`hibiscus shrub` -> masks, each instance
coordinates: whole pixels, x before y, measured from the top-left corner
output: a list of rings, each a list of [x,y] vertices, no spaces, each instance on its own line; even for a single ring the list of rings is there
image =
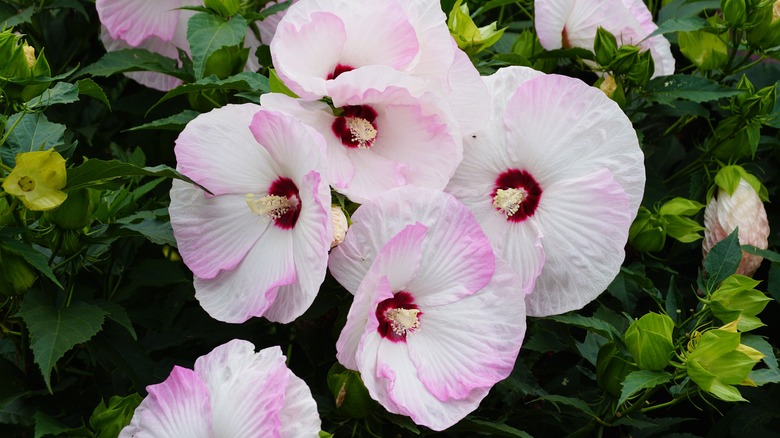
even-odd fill
[[[777,209],[767,208],[780,188],[780,103],[780,1],[412,0],[0,0],[0,437],[486,436],[774,436],[780,428],[778,338],[780,262]]]

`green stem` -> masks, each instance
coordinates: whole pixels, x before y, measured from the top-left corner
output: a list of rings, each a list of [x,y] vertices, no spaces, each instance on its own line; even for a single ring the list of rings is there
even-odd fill
[[[7,140],[10,135],[14,130],[21,120],[26,113],[26,111],[23,111],[19,116],[12,126],[8,129],[0,141],[0,146],[2,146]]]
[[[688,395],[687,391],[682,395],[684,396],[679,396],[667,402],[655,405],[649,406],[645,408],[640,409],[640,412],[644,413],[663,408],[670,407],[675,405],[684,399],[686,399]]]

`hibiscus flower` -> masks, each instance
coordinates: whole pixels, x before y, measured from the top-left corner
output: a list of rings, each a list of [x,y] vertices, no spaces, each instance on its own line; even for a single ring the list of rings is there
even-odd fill
[[[576,79],[554,75],[548,75],[523,67],[503,68],[485,79],[494,101],[494,110],[485,129],[464,139],[464,159],[446,189],[470,209],[488,236],[495,249],[532,287],[536,276],[535,292],[527,298],[528,315],[536,316],[553,315],[580,308],[597,297],[613,279],[622,264],[629,226],[636,214],[643,194],[645,178],[642,152],[631,123],[618,106],[600,91]]]
[[[324,168],[324,141],[321,135],[292,117],[251,104],[227,106],[199,116],[185,127],[176,142],[175,150],[179,171],[209,190],[212,195],[191,184],[175,181],[171,191],[170,215],[174,233],[183,259],[195,276],[196,299],[211,316],[221,321],[241,323],[253,316],[264,316],[273,321],[287,323],[299,316],[309,307],[324,279],[328,252],[333,235],[330,213],[330,190],[321,174]]]
[[[391,412],[409,416],[417,423],[439,431],[449,427],[473,411],[495,383],[505,378],[512,370],[525,332],[524,291],[518,289],[522,282],[507,264],[493,253],[488,240],[468,210],[448,194],[433,190],[405,187],[388,191],[358,208],[344,242],[333,250],[330,263],[331,274],[355,296],[344,328],[337,343],[338,359],[345,367],[359,371],[370,395]]]
[[[137,408],[131,421],[119,434],[120,438],[142,437],[201,438],[271,436],[284,438],[317,437],[320,430],[320,420],[315,402],[307,385],[286,367],[285,358],[277,345],[255,353],[254,346],[249,341],[231,340],[196,360],[194,370],[175,366],[166,381],[147,387],[148,395]]]

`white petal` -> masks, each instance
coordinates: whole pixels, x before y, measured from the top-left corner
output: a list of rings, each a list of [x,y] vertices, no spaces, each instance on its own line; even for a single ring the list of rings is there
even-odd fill
[[[286,367],[284,358],[278,345],[255,353],[253,344],[247,341],[235,339],[227,343],[217,347],[208,354],[197,359],[194,368],[196,373],[208,387],[211,396],[213,424],[217,437],[245,437],[278,436],[281,428],[280,412],[284,402],[284,395],[291,373]]]
[[[178,8],[182,6],[182,0],[97,0],[95,5],[101,22],[108,30],[113,38],[122,39],[132,46],[137,46],[145,39],[151,36],[155,36],[165,41],[170,41],[173,37],[178,21]]]
[[[488,236],[496,249],[497,254],[501,255],[520,277],[519,290],[523,290],[526,295],[533,292],[537,279],[541,275],[545,261],[545,254],[543,234],[535,218],[530,218],[523,222],[519,223],[508,222],[504,215],[492,209],[492,211],[484,211],[484,216],[490,215],[494,217],[489,220],[482,222]],[[491,224],[494,219],[501,224]]]
[[[211,409],[208,388],[192,370],[175,366],[166,380],[159,384],[147,386],[148,395],[137,408],[129,425],[124,428],[119,434],[119,438],[178,438],[182,437],[203,438],[212,438]]]
[[[462,50],[458,49],[453,39],[454,51],[454,57],[447,76],[446,96],[452,111],[464,136],[470,135],[484,127],[490,115],[491,103],[491,96],[488,92],[486,85],[479,73],[470,59]]]
[[[277,177],[278,173],[268,153],[257,142],[249,129],[253,116],[262,107],[253,104],[229,105],[199,116],[188,124],[177,139],[175,150],[178,170],[216,194],[230,193],[245,195],[249,193],[263,193]]]
[[[366,342],[366,336],[375,337],[381,337],[377,331],[378,324],[375,314],[377,304],[382,300],[394,296],[389,281],[379,270],[374,270],[365,277],[356,293],[352,304],[348,312],[346,324],[342,330],[336,344],[338,361],[347,368],[358,371],[358,351],[362,343]]]
[[[476,391],[481,393],[509,375],[513,368],[525,333],[525,316],[524,293],[518,289],[519,278],[504,261],[497,259],[495,274],[485,288],[458,301],[441,306],[422,307],[419,329],[406,335],[408,350],[420,380],[441,403],[468,398]]]
[[[317,409],[317,405],[312,396],[310,389],[303,380],[294,375],[290,372],[288,384],[284,394],[284,404],[279,414],[281,423],[280,438],[317,438],[321,429],[321,421]]]
[[[211,317],[224,322],[241,323],[254,316],[262,316],[276,298],[279,286],[293,284],[296,280],[292,243],[292,234],[288,231],[271,226],[248,253],[241,263],[232,271],[222,272],[213,279],[202,279],[195,276],[194,283],[196,292],[195,296]]]
[[[221,271],[229,271],[236,267],[269,226],[269,220],[259,217],[250,210],[243,195],[209,196],[198,187],[175,179],[170,193],[171,201],[169,212],[179,251],[184,261],[196,276],[206,279],[213,278]]]
[[[559,314],[580,308],[596,298],[611,282],[618,273],[624,258],[624,251],[631,219],[627,196],[608,170],[602,169],[584,177],[559,182],[547,188],[534,217],[545,235],[542,241],[545,252],[544,266],[533,293],[526,300],[529,316],[545,316]]]

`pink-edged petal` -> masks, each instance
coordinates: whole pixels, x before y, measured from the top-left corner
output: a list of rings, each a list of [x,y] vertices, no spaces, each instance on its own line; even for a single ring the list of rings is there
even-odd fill
[[[479,221],[483,226],[495,249],[496,253],[503,257],[520,277],[520,289],[526,294],[532,294],[538,278],[541,274],[545,263],[545,254],[543,234],[534,217],[521,223],[511,223],[507,221],[505,216],[494,208],[482,209],[483,216],[492,215],[490,219]]]
[[[525,333],[525,294],[517,290],[519,279],[507,263],[500,259],[496,259],[496,270],[488,285],[479,291],[458,301],[435,307],[421,306],[420,328],[406,336],[409,355],[416,368],[420,380],[439,401],[448,403],[453,399],[459,400],[469,397],[475,390],[489,388],[509,375],[513,368]]]
[[[398,2],[405,11],[412,26],[417,35],[417,40],[419,44],[419,54],[406,70],[412,72],[416,76],[442,81],[447,75],[447,68],[453,61],[454,44],[446,24],[446,16],[441,9],[441,5],[435,2],[412,0],[398,0]]]
[[[182,0],[96,0],[95,6],[101,22],[108,30],[113,38],[122,39],[135,48],[145,39],[151,36],[157,37],[164,41],[170,41],[173,37],[178,21],[178,13],[177,8],[183,6]]]
[[[324,170],[326,145],[323,136],[318,132],[295,118],[283,113],[269,110],[264,108],[255,113],[249,128],[255,139],[268,153],[275,162],[280,174],[299,182],[310,170],[315,169],[320,171]]]
[[[267,151],[258,144],[249,128],[255,113],[262,108],[254,104],[243,104],[226,106],[201,115],[189,122],[176,141],[175,152],[179,171],[205,187],[215,195],[227,193],[245,195],[251,193],[265,192],[272,182],[277,178],[278,172]]]
[[[269,226],[269,220],[256,216],[249,208],[243,195],[209,196],[198,187],[175,179],[170,193],[171,201],[169,212],[179,251],[184,261],[196,276],[206,279],[214,278],[221,272],[232,270],[239,264]]]
[[[218,347],[196,360],[194,370],[207,386],[211,397],[213,424],[217,436],[244,437],[280,437],[281,422],[280,415],[284,402],[284,395],[291,373],[285,365],[285,359],[278,346],[270,347],[255,353],[253,344],[247,341],[235,339]]]
[[[495,119],[502,120],[510,97],[514,94],[520,85],[530,80],[540,76],[545,76],[545,73],[533,69],[528,67],[513,66],[500,69],[491,75],[482,78],[486,85],[489,93],[492,98],[491,105],[491,120]],[[493,127],[493,122],[489,125]],[[503,130],[503,126],[499,129]]]
[[[472,254],[454,254],[442,258],[437,246],[452,239],[451,230],[471,230],[469,223],[476,225],[472,216],[462,204],[450,195],[435,190],[411,187],[403,187],[388,191],[376,197],[372,202],[361,205],[352,216],[353,224],[349,229],[344,242],[331,251],[329,266],[332,275],[350,292],[355,293],[380,250],[391,238],[408,225],[419,222],[429,228],[423,248],[423,260],[431,264],[432,272],[428,273],[426,265],[421,266],[421,278],[433,278],[440,268],[448,263],[456,263],[459,267],[463,257],[469,259]],[[449,294],[454,301],[461,295],[470,294],[482,282],[482,286],[488,282],[482,275],[471,269],[463,273],[458,273],[452,283],[464,281],[470,287],[457,289],[459,293]],[[474,251],[479,256],[483,255],[481,242],[486,241],[486,237],[471,233],[470,238],[477,239],[467,251]],[[441,265],[435,263],[439,258],[443,261]],[[486,265],[493,263],[489,256],[484,256],[490,261]],[[431,300],[438,299],[431,296]]]
[[[653,21],[652,14],[645,3],[641,0],[622,0],[623,5],[627,8],[637,21],[637,28],[636,28],[638,40],[632,41],[632,43],[651,50],[655,66],[653,77],[668,75],[674,74],[675,65],[675,61],[671,51],[671,46],[669,41],[662,35],[658,35],[648,39],[646,38],[659,27]]]
[[[341,18],[332,13],[322,12],[313,12],[309,15],[303,11],[297,12],[308,2],[300,2],[291,6],[277,27],[275,36],[270,45],[272,59],[278,75],[291,90],[301,97],[312,99],[317,99],[325,95],[325,82],[327,77],[339,63],[347,37],[344,23]]]
[[[338,361],[347,368],[358,371],[358,350],[368,337],[381,337],[377,331],[378,323],[375,314],[377,303],[384,299],[394,297],[388,278],[378,270],[374,270],[364,278],[357,291],[348,313],[346,323],[340,334],[336,344]]]
[[[210,438],[214,436],[212,431],[210,398],[207,386],[194,371],[188,369],[175,366],[166,380],[159,384],[147,386],[148,395],[137,408],[129,425],[124,428],[119,434],[119,438],[178,438],[182,437],[203,438]]]
[[[293,254],[297,281],[293,284],[280,287],[276,299],[263,315],[271,321],[286,323],[291,322],[306,311],[314,300],[326,275],[328,256],[333,233],[332,229],[330,191],[328,186],[319,173],[312,170],[300,180],[299,193],[302,207],[293,231]]]
[[[392,413],[410,416],[414,422],[438,431],[443,430],[453,425],[477,408],[480,402],[487,394],[489,388],[477,388],[464,399],[450,399],[445,403],[440,401],[423,385],[411,360],[406,343],[395,343],[383,340],[378,336],[366,336],[359,353],[360,370],[370,395]]]
[[[286,230],[280,230],[272,226],[258,241],[234,270],[222,272],[212,279],[203,279],[195,276],[194,284],[198,301],[211,317],[224,322],[241,323],[254,316],[262,316],[276,298],[279,286],[293,284],[296,280],[296,274],[293,253],[292,234]]]
[[[567,19],[576,0],[536,0],[534,3],[534,20],[536,32],[542,46],[548,50],[561,49],[564,45],[563,32]]]
[[[545,253],[544,266],[533,293],[525,300],[529,316],[548,316],[578,309],[595,299],[611,282],[618,273],[624,258],[624,250],[632,218],[627,195],[608,170],[602,169],[589,175],[556,183],[546,189],[545,198],[539,205],[535,218],[544,234],[543,242]]]
[[[594,169],[607,168],[628,195],[633,218],[638,209],[644,192],[645,179],[644,156],[639,146],[636,134],[630,121],[615,102],[606,97],[601,91],[577,79],[556,75],[546,75],[523,82],[509,100],[504,118],[509,156],[524,170],[528,170],[544,189],[553,183],[590,174]]]
[[[313,398],[309,388],[303,380],[290,373],[288,384],[284,394],[284,404],[279,414],[279,418],[281,422],[280,438],[317,438],[321,429],[321,421],[317,409],[317,404]]]
[[[396,187],[404,186],[407,182],[405,175],[406,166],[402,163],[393,161],[371,151],[359,150],[346,150],[344,155],[348,157],[355,171],[349,185],[342,187],[334,183],[334,188],[341,193],[345,194],[352,202],[363,203],[370,202],[376,195]]]

